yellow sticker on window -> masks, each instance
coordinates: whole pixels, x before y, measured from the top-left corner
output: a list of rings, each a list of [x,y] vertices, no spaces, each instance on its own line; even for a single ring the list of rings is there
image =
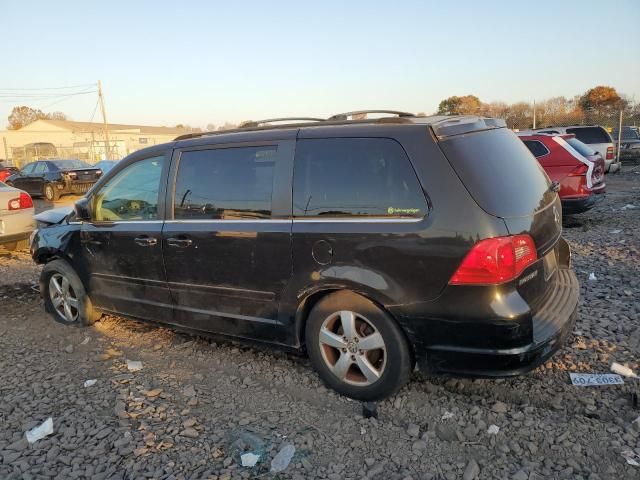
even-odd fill
[[[416,214],[420,212],[420,209],[416,208],[400,208],[388,207],[388,211],[387,209],[389,215],[411,215]]]

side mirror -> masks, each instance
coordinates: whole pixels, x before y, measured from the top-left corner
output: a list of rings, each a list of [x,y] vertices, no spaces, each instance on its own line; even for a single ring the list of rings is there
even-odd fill
[[[90,207],[89,198],[83,197],[76,202],[74,206],[76,220],[81,221],[91,221]]]

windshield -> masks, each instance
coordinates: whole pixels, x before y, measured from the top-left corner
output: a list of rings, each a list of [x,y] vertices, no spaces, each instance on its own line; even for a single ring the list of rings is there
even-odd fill
[[[579,140],[575,138],[567,138],[564,140],[583,156],[591,156],[596,154],[597,152],[587,145]]]
[[[89,168],[93,168],[92,166],[80,160],[51,160],[50,162],[60,169],[76,169]]]

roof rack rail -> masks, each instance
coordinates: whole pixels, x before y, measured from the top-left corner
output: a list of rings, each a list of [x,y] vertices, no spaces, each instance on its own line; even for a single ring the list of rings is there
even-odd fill
[[[362,110],[358,111],[355,111],[336,114],[329,117],[328,121],[343,121],[348,119],[348,117],[360,116],[364,116],[365,119],[368,114],[375,113],[379,113],[395,115],[399,117],[416,117],[413,113],[399,111],[389,110]]]
[[[322,118],[308,117],[283,117],[281,118],[277,118],[267,119],[255,121],[247,121],[240,124],[239,128],[253,128],[258,127],[262,125],[279,122],[294,121],[306,121],[313,122],[326,121]]]

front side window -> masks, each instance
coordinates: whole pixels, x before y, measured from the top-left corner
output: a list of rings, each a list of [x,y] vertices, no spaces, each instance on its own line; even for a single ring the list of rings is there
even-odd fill
[[[92,215],[95,221],[141,221],[158,219],[159,192],[164,160],[164,156],[158,156],[135,162],[124,169],[106,183],[92,198]]]
[[[271,214],[274,172],[277,155],[277,146],[263,146],[261,147],[236,147],[182,152],[177,175],[174,202],[174,218],[179,219],[244,219],[269,218]]]
[[[527,147],[536,158],[549,154],[549,150],[540,141],[530,140],[525,140],[524,142]]]
[[[384,138],[336,138],[332,139],[306,139],[297,141],[294,174],[293,199],[294,217],[423,217],[428,209],[425,197],[412,166],[403,148],[395,140]]]

